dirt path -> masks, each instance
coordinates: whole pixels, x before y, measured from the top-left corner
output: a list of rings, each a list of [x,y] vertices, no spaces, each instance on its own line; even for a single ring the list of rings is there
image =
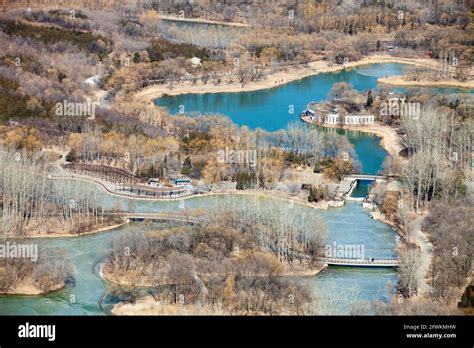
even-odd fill
[[[422,226],[425,219],[428,215],[427,213],[418,214],[414,221],[411,221],[408,227],[410,234],[411,242],[415,243],[418,246],[421,253],[421,257],[420,272],[421,276],[419,280],[418,292],[418,296],[423,296],[429,292],[429,286],[428,281],[429,275],[429,271],[432,260],[433,245],[429,240],[427,236],[422,230]]]
[[[439,81],[431,81],[425,80],[415,81],[407,80],[405,76],[389,76],[391,77],[379,78],[378,81],[379,83],[392,85],[403,86],[418,86],[423,87],[427,86],[444,87],[463,88],[470,89],[474,89],[474,80],[463,82],[458,81],[453,79],[449,80]]]

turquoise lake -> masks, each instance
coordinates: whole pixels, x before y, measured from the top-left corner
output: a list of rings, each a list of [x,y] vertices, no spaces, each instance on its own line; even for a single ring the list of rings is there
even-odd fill
[[[228,116],[235,123],[239,125],[245,125],[252,129],[259,128],[269,131],[274,131],[286,128],[290,122],[300,122],[299,115],[309,102],[326,100],[330,90],[335,83],[348,82],[358,91],[367,92],[371,89],[381,88],[376,81],[380,77],[399,75],[403,74],[408,65],[392,63],[361,66],[348,70],[330,73],[323,73],[305,78],[272,88],[247,92],[188,94],[173,96],[165,96],[155,100],[156,105],[167,108],[171,114],[177,114],[181,108],[187,114],[220,114]],[[333,130],[339,134],[345,134],[353,145],[362,167],[360,172],[368,174],[376,174],[380,171],[387,152],[380,146],[380,137],[362,132],[337,129]],[[455,88],[428,88],[432,92],[449,94],[463,91]],[[418,89],[391,87],[390,91],[406,93],[410,93]]]
[[[171,114],[177,114],[180,108],[184,107],[185,113],[199,113],[222,114],[230,117],[235,124],[246,125],[251,129],[260,128],[270,131],[274,131],[286,128],[290,122],[300,122],[299,114],[310,101],[321,101],[326,99],[330,90],[335,83],[342,82],[349,82],[359,91],[366,91],[377,88],[377,77],[403,74],[404,65],[398,64],[377,64],[349,70],[331,73],[323,73],[298,80],[273,88],[249,92],[221,93],[187,94],[172,96],[165,96],[156,100],[156,105],[166,107]],[[380,145],[380,138],[367,133],[338,129],[332,130],[340,134],[345,134],[353,145],[361,165],[361,172],[369,174],[376,174],[380,170],[387,153]]]
[[[184,105],[187,112],[218,113],[228,115],[235,123],[253,128],[260,127],[269,131],[284,128],[290,122],[299,122],[299,113],[310,100],[323,100],[335,82],[347,81],[360,91],[377,88],[377,78],[381,76],[402,74],[403,66],[399,64],[381,64],[361,67],[353,70],[313,76],[272,89],[250,92],[207,94],[190,94],[159,99],[155,103],[169,108],[175,114],[180,104]],[[104,312],[97,303],[106,289],[106,284],[98,275],[98,265],[106,255],[111,241],[116,240],[129,233],[141,233],[148,229],[161,227],[147,223],[132,223],[113,231],[75,238],[47,239],[37,240],[48,250],[57,250],[63,252],[66,263],[71,267],[71,275],[75,282],[66,289],[44,296],[0,296],[0,314],[87,315],[104,315],[116,300],[108,295],[104,301]],[[372,219],[359,202],[346,202],[345,206],[324,211],[314,210],[325,222],[327,230],[325,243],[364,244],[366,255],[372,257],[395,257],[398,237],[390,226]],[[352,302],[377,300],[386,301],[394,293],[398,275],[395,269],[367,269],[330,267],[319,275],[301,280],[308,283],[315,294],[341,293],[340,304],[329,314],[349,314]],[[371,174],[378,172],[387,153],[380,145],[380,138],[361,132],[337,130],[341,134],[346,134],[355,148],[362,166],[362,172]],[[119,198],[100,192],[94,185],[88,185],[94,191],[104,208],[110,209],[119,205],[125,210],[141,212],[174,211],[180,210],[178,201],[148,201]],[[195,197],[185,201],[185,209],[208,208],[218,205],[223,197]],[[368,185],[362,185],[354,192],[354,196],[365,196]],[[295,213],[302,209],[312,209],[304,206],[294,205]],[[445,93],[456,92],[451,89],[437,89]],[[294,114],[288,113],[289,105],[294,105]],[[72,294],[76,298],[73,304],[70,300]],[[244,197],[235,197],[232,199],[249,199]]]
[[[285,128],[290,122],[299,121],[299,115],[310,101],[321,101],[327,99],[328,93],[335,83],[344,82],[350,83],[357,91],[366,91],[377,88],[377,77],[401,75],[405,66],[401,64],[377,64],[349,70],[331,73],[323,73],[298,80],[273,88],[247,92],[188,94],[173,96],[165,96],[156,100],[156,105],[164,106],[173,114],[177,114],[180,106],[184,106],[185,113],[219,113],[230,117],[235,124],[247,126],[252,129],[261,128],[269,131],[273,131]]]
[[[0,314],[9,315],[104,315],[116,301],[112,296],[105,297],[102,310],[98,303],[106,288],[106,284],[99,275],[98,267],[110,249],[110,242],[119,240],[126,235],[165,227],[163,223],[141,222],[143,223],[131,223],[109,232],[74,238],[40,239],[34,241],[45,247],[44,252],[57,251],[62,253],[66,263],[71,268],[70,273],[75,282],[67,288],[44,296],[10,296],[0,295]],[[351,202],[342,207],[324,211],[314,210],[314,214],[320,214],[326,225],[325,243],[354,244],[364,244],[366,256],[383,257],[394,257],[397,240],[396,234],[390,226],[372,219],[359,203]],[[305,279],[314,293],[320,293],[332,288],[357,292],[358,298],[349,298],[341,301],[341,308],[332,314],[347,314],[353,302],[357,300],[377,300],[386,301],[394,290],[398,277],[397,271],[393,269],[361,269],[337,267],[331,267],[317,276]],[[110,208],[120,202],[124,208],[139,212],[176,211],[180,209],[178,201],[142,201],[114,197],[101,192],[92,184],[85,184],[88,188],[96,193],[103,206]],[[210,208],[220,205],[225,196],[199,197],[185,200],[185,209]],[[313,208],[295,204],[293,208],[296,212]],[[244,200],[249,199],[249,196],[237,196],[229,199]],[[283,201],[273,201],[277,204],[289,204]],[[267,198],[260,198],[263,202],[271,200]]]

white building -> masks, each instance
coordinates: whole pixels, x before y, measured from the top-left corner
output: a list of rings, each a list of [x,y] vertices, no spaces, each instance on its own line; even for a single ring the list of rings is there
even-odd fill
[[[307,105],[307,109],[302,112],[301,116],[305,121],[305,119],[311,123],[315,122],[320,123],[331,125],[341,125],[341,116],[342,118],[342,124],[347,125],[366,125],[373,124],[375,120],[374,115],[364,114],[358,114],[340,115],[336,107],[332,105],[323,104],[319,103],[312,102]]]
[[[344,121],[343,124],[346,125],[366,125],[373,124],[374,122],[374,116],[372,115],[351,115],[353,114],[349,115],[343,116]],[[331,113],[324,116],[324,122],[325,124],[336,125],[340,124],[340,117],[342,117],[338,114]]]
[[[149,186],[153,187],[162,188],[165,186],[161,183],[159,178],[150,178],[148,181]]]
[[[331,114],[333,113],[325,115],[324,119],[324,123],[328,124],[335,125],[339,124],[339,115],[337,114]]]
[[[95,75],[86,79],[84,82],[89,85],[93,87],[97,87],[99,84],[101,80],[101,75]]]
[[[373,124],[374,122],[374,116],[372,115],[354,115],[350,114],[350,115],[345,116],[344,123],[346,125],[364,125]]]

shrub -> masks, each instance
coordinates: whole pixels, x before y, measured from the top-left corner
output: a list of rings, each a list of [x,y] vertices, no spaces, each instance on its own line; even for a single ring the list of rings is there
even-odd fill
[[[197,57],[203,60],[209,60],[211,54],[209,50],[190,44],[178,43],[174,43],[170,41],[166,40],[162,38],[158,38],[153,41],[151,46],[148,50],[148,54],[151,61],[159,61],[171,58],[182,57],[188,58]]]
[[[257,183],[257,177],[255,173],[253,172],[239,172],[236,176],[237,186],[236,184],[236,189],[239,190],[243,190],[251,188],[256,188],[255,187]]]
[[[308,202],[319,202],[319,201],[324,199],[326,188],[321,185],[317,186],[311,186],[308,197]]]

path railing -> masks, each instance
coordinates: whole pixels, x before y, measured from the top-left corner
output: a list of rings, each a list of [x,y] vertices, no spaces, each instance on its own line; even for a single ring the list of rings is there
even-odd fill
[[[362,259],[344,258],[336,258],[322,257],[318,257],[317,260],[321,262],[325,263],[329,265],[340,266],[363,267],[399,267],[399,259],[379,258]]]
[[[112,182],[106,180],[89,174],[80,174],[66,170],[59,173],[52,173],[47,176],[51,179],[70,179],[89,182],[97,184],[101,190],[110,194],[126,198],[132,198],[148,200],[174,200],[193,195],[193,191],[182,187],[174,187],[167,189],[155,189],[128,183]]]

